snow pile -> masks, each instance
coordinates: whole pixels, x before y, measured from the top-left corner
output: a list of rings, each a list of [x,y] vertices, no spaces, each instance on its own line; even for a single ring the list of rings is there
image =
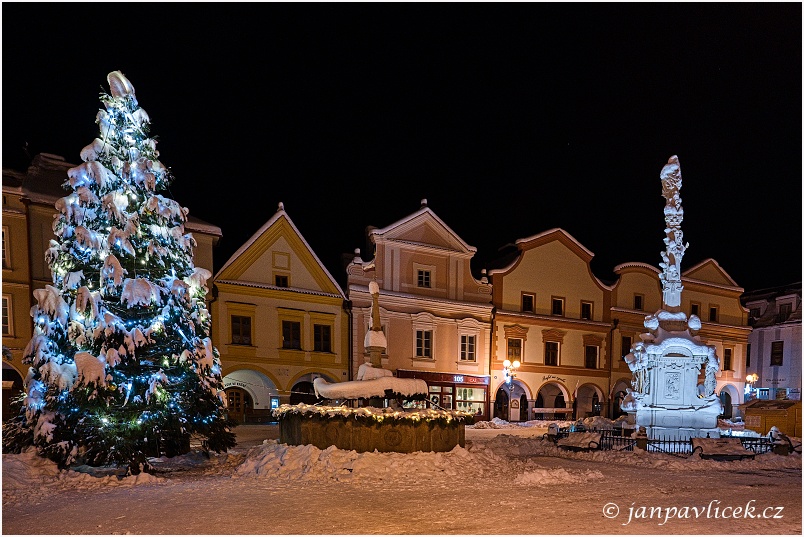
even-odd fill
[[[480,421],[475,423],[471,426],[466,426],[476,429],[516,429],[524,427],[547,427],[548,424],[553,423],[558,423],[560,428],[569,425],[573,422],[555,421],[549,421],[537,420],[526,422],[509,422],[496,417],[489,421]]]
[[[3,454],[2,475],[3,504],[23,501],[31,502],[53,493],[78,489],[85,490],[158,484],[165,484],[165,479],[146,473],[120,478],[113,474],[118,470],[110,467],[106,469],[83,467],[81,472],[74,470],[60,470],[55,462],[38,455],[35,449],[31,448],[20,454]]]
[[[250,450],[245,460],[234,472],[234,477],[259,477],[263,478],[316,481],[380,481],[395,482],[401,479],[427,482],[442,476],[453,476],[467,473],[481,475],[490,471],[496,465],[489,465],[489,455],[472,456],[466,449],[456,446],[451,452],[416,452],[408,454],[371,452],[359,453],[353,450],[342,450],[331,446],[323,450],[311,445],[290,446],[273,440],[267,440],[262,445]]]
[[[604,475],[599,470],[585,470],[577,473],[569,471],[563,468],[539,468],[524,473],[515,479],[515,483],[525,485],[533,485],[542,486],[568,484],[582,484],[605,479]]]

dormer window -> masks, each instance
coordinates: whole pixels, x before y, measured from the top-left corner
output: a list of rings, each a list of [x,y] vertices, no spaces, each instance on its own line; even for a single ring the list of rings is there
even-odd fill
[[[792,303],[784,303],[779,305],[779,309],[778,318],[778,322],[785,322],[790,316],[792,312]]]

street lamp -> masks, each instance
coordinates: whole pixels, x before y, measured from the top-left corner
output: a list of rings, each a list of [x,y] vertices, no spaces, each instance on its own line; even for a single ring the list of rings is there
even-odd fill
[[[515,359],[512,363],[510,360],[506,359],[503,363],[504,372],[505,380],[507,384],[511,385],[512,381],[516,375],[516,371],[521,365],[519,361]]]
[[[747,375],[746,380],[745,393],[749,395],[752,393],[753,388],[753,384],[757,382],[759,378],[757,374],[755,373]]]

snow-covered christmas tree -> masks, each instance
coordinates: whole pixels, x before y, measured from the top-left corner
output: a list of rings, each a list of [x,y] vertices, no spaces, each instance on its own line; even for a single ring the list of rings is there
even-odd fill
[[[3,451],[18,452],[33,444],[41,454],[65,467],[74,463],[128,466],[133,474],[147,466],[147,457],[172,456],[189,452],[191,438],[197,438],[204,449],[219,452],[234,446],[233,422],[225,417],[219,356],[210,339],[210,316],[205,304],[207,269],[193,267],[194,238],[184,228],[188,210],[162,194],[172,180],[172,173],[160,162],[155,139],[149,136],[149,116],[138,104],[133,86],[120,71],[108,74],[109,93],[101,93],[102,107],[96,117],[100,135],[80,152],[82,164],[69,170],[63,187],[70,193],[57,201],[53,229],[58,240],[52,241],[46,253],[54,284],[33,291],[37,304],[31,309],[35,332],[24,353],[24,361],[30,365],[19,415],[3,426]]]

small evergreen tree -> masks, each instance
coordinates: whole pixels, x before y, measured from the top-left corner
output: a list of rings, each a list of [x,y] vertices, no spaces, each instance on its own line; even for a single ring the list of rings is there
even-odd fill
[[[52,241],[46,255],[54,283],[34,292],[37,303],[31,310],[35,330],[22,359],[30,366],[17,416],[3,426],[3,452],[19,452],[31,445],[63,468],[78,461],[92,465],[127,465],[132,473],[138,473],[152,456],[173,456],[189,452],[192,435],[200,439],[204,450],[224,451],[235,445],[234,421],[225,418],[219,356],[210,339],[210,316],[205,304],[207,269],[193,267],[192,252],[196,242],[184,228],[188,210],[160,193],[172,182],[172,174],[158,159],[155,139],[148,136],[150,118],[138,104],[133,86],[119,70],[108,74],[110,93],[101,92],[102,107],[95,118],[101,134],[80,152],[82,164],[69,170],[63,187],[72,192],[57,201],[53,228],[58,240]]]

